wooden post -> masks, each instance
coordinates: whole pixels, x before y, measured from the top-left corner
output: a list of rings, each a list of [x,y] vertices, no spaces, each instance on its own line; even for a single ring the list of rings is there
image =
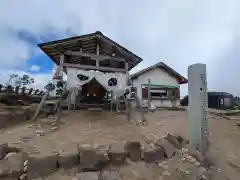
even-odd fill
[[[48,96],[49,92],[48,88],[42,99],[33,117],[32,118],[32,122],[35,123],[35,121],[36,121],[40,111],[42,108],[45,101]]]
[[[40,103],[33,117],[32,118],[32,122],[35,123],[35,121],[36,121],[40,111],[42,108],[50,92],[49,88],[48,90],[47,88],[46,92],[42,98]],[[53,77],[54,78],[58,76],[60,76],[61,81],[62,80],[63,72],[63,68],[64,56],[62,53],[60,56],[60,64],[59,68],[58,66],[59,70],[57,68],[57,70]],[[58,119],[59,117],[58,121],[60,118],[60,110],[59,112],[60,107],[59,105],[58,112],[58,117],[59,115]],[[38,91],[39,92],[38,88],[36,91],[35,89],[34,95],[37,95]],[[58,103],[61,104],[61,103],[62,102]]]
[[[99,55],[100,51],[99,44],[97,41],[96,54],[97,55]],[[99,67],[99,59],[96,59],[96,66]]]
[[[128,62],[126,60],[125,64],[125,68],[126,78],[126,84],[128,87],[130,79],[128,78],[130,78],[128,69],[129,65],[128,67]]]
[[[63,79],[63,68],[64,58],[64,54],[61,54],[60,57],[60,71],[59,73],[60,81],[64,80]],[[63,92],[61,92],[60,95],[59,105],[57,111],[57,117],[56,121],[59,122],[60,120],[61,109],[61,105],[63,100],[62,98]]]
[[[125,97],[125,105],[126,111],[127,121],[130,121],[131,119],[131,112],[130,114],[131,110],[130,107],[131,109],[130,104],[129,100],[128,102],[127,94]]]
[[[148,109],[152,108],[151,107],[151,81],[149,77],[148,82]]]
[[[138,97],[138,94],[136,94],[136,96],[134,98],[138,107],[139,107],[139,109],[141,116],[142,123],[145,124],[147,123],[147,121],[144,115],[143,109],[141,105],[140,101]]]
[[[69,93],[67,99],[68,97],[68,111],[70,114],[71,110],[71,96],[72,92],[71,94],[71,89],[69,89]]]
[[[110,106],[110,110],[112,114],[112,110],[113,106],[112,108],[113,104],[113,91],[111,91],[111,95]]]
[[[125,100],[126,112],[127,116],[127,120],[130,121],[131,119],[131,106],[130,108],[131,104],[128,99],[126,94]],[[125,64],[125,68],[126,78],[126,86],[130,85],[129,84],[129,74],[128,67],[128,63],[126,60]]]

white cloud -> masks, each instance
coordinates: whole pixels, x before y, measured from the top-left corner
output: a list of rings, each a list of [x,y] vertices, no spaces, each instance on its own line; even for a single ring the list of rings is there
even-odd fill
[[[20,67],[32,54],[36,49],[11,34],[9,30],[14,31],[24,31],[29,32],[41,41],[41,37],[49,33],[61,36],[68,36],[69,32],[79,34],[83,34],[100,30],[108,36],[140,56],[144,58],[144,63],[142,63],[134,70],[148,66],[160,61],[162,61],[171,66],[182,74],[186,76],[188,65],[199,62],[207,64],[208,70],[208,74],[209,88],[214,90],[227,91],[240,95],[240,88],[235,86],[235,80],[240,78],[238,71],[240,67],[240,63],[237,63],[239,58],[238,52],[240,41],[240,0],[214,0],[210,1],[206,0],[168,0],[145,0],[141,1],[133,0],[132,1],[122,0],[111,1],[91,0],[86,1],[82,0],[32,0],[24,3],[18,0],[2,0],[0,4],[0,58],[1,64],[0,69],[5,68],[12,69]],[[42,77],[49,78],[41,75],[40,82]],[[226,80],[219,81],[219,78]]]
[[[29,70],[33,72],[37,72],[42,68],[36,65],[32,65]]]

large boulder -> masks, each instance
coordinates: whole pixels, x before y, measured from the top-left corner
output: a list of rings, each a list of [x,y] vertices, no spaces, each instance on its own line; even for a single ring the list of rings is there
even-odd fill
[[[158,146],[156,146],[146,145],[145,147],[144,145],[143,152],[143,160],[148,163],[158,162],[159,161],[164,160],[164,149],[162,147]]]
[[[130,159],[130,160],[135,161],[140,161],[141,159],[141,143],[138,141],[128,141],[125,146],[125,151],[127,152]]]
[[[95,171],[103,169],[108,163],[108,159],[109,160],[106,152],[103,151],[96,148],[94,148],[89,146],[87,147],[80,147],[79,152],[80,150],[80,168],[85,171]]]
[[[108,153],[109,159],[111,164],[116,165],[120,165],[124,164],[127,158],[128,154],[128,153],[125,149],[125,147],[126,143],[112,143],[114,144],[110,144],[108,151]]]

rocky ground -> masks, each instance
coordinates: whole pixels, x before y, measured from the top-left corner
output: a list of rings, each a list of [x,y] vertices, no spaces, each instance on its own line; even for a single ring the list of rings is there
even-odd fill
[[[93,146],[105,146],[112,143],[128,141],[140,141],[145,146],[153,142],[163,136],[168,132],[181,135],[184,139],[188,139],[188,122],[187,111],[177,111],[161,110],[153,113],[148,113],[146,116],[148,120],[148,125],[144,126],[136,125],[136,123],[126,121],[126,116],[119,114],[112,114],[108,112],[97,112],[77,111],[70,114],[64,112],[62,118],[60,127],[56,128],[51,118],[46,118],[39,121],[41,128],[37,129],[28,122],[20,125],[2,130],[0,134],[0,144],[6,142],[16,147],[20,147],[32,154],[48,155],[49,153],[66,151],[73,148],[77,144],[90,144]],[[129,161],[122,167],[106,169],[107,176],[110,176],[109,173],[125,180],[130,179],[137,180],[146,179],[161,180],[182,179],[187,180],[207,177],[210,179],[227,179],[238,180],[240,173],[240,144],[237,142],[240,134],[240,129],[237,124],[240,119],[238,116],[227,118],[220,117],[213,114],[209,114],[210,138],[210,149],[204,162],[199,162],[184,149],[178,150],[175,156],[164,160],[160,163],[133,162]],[[46,179],[71,179],[77,176],[81,179],[82,174],[75,175],[79,170],[75,168],[69,170],[60,170],[46,177]],[[203,163],[205,167],[200,166],[199,164]],[[92,178],[97,175],[91,174]],[[200,177],[201,173],[205,176]]]

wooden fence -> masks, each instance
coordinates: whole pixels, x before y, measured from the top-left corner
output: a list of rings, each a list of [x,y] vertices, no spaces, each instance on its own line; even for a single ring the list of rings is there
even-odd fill
[[[38,89],[36,89],[30,88],[17,86],[15,87],[8,85],[10,86],[5,86],[1,84],[0,85],[0,102],[5,104],[8,105],[25,105],[33,103],[38,103],[40,102],[42,97],[45,93],[46,92]]]

